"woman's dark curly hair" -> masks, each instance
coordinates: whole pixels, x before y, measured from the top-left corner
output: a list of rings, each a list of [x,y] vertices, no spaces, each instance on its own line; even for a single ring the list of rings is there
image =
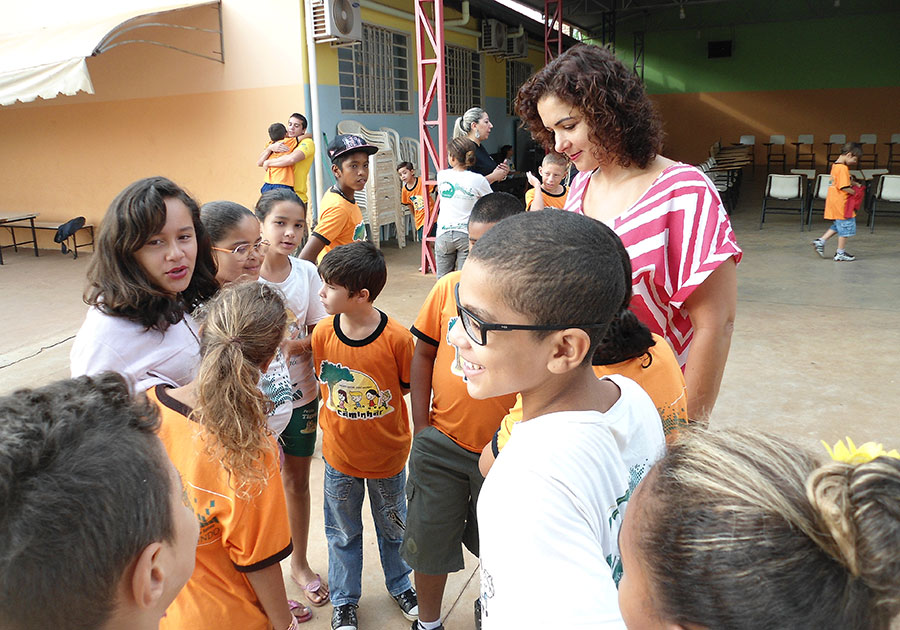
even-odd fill
[[[186,312],[190,312],[213,296],[219,288],[215,279],[216,267],[212,254],[210,239],[200,219],[199,205],[183,189],[169,179],[157,176],[136,181],[120,192],[110,205],[99,229],[96,250],[87,269],[88,285],[84,295],[84,301],[109,315],[127,318],[146,327],[164,331],[181,320]],[[167,211],[165,201],[170,198],[178,199],[186,205],[190,212],[197,242],[197,252],[192,277],[186,290],[173,297],[152,284],[133,254],[145,245],[151,236],[160,232],[165,224]]]
[[[538,113],[537,104],[542,97],[551,94],[577,108],[584,116],[590,130],[590,138],[595,144],[594,157],[612,159],[622,167],[634,165],[642,169],[647,167],[661,149],[663,136],[662,125],[654,106],[646,94],[641,80],[606,48],[589,45],[577,45],[558,57],[525,82],[519,89],[515,104],[516,112],[534,138],[548,150],[554,146],[554,133],[546,128]]]

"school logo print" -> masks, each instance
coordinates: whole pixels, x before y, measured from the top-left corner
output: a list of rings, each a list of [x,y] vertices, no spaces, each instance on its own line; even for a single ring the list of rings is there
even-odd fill
[[[355,241],[362,241],[366,240],[366,236],[365,223],[361,222],[354,228],[353,239]]]
[[[451,373],[462,378],[465,381],[467,381],[461,365],[461,358],[459,348],[450,341],[450,332],[454,326],[459,323],[459,317],[454,315],[448,322],[447,336],[446,336],[445,340],[453,349],[455,354],[454,359],[451,363],[450,368]]]
[[[187,483],[184,488],[188,497],[190,506],[196,514],[200,527],[200,533],[198,541],[199,547],[215,543],[221,539],[223,528],[218,518],[217,514],[221,512],[221,506],[217,506],[217,503],[233,503],[230,498],[218,493]]]
[[[346,367],[339,363],[334,363],[324,360],[320,362],[319,381],[327,386],[328,394],[324,405],[342,418],[353,420],[368,420],[382,417],[391,413],[395,410],[390,404],[393,395],[389,389],[381,390],[379,386],[369,375]]]

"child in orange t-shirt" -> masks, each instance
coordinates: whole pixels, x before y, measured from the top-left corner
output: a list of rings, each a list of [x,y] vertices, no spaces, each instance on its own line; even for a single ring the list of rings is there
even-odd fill
[[[288,188],[293,190],[294,182],[294,171],[293,166],[268,166],[266,170],[265,182],[261,188],[261,193],[278,188]],[[291,153],[298,146],[298,139],[286,137],[287,133],[286,127],[281,123],[274,123],[267,128],[270,139],[269,145],[282,142],[290,150],[283,152],[274,152],[269,154],[269,158],[277,158]],[[261,158],[258,162],[258,166],[262,166],[266,158]]]
[[[329,554],[329,582],[333,607],[332,628],[357,628],[357,606],[361,595],[363,545],[361,511],[367,486],[387,588],[408,621],[418,618],[417,598],[409,578],[410,569],[399,554],[406,519],[405,468],[411,440],[407,408],[403,397],[409,390],[410,368],[414,347],[411,332],[372,305],[386,282],[387,272],[383,254],[372,244],[361,240],[334,248],[323,257],[318,269],[325,285],[319,293],[326,311],[333,316],[319,321],[311,336],[314,366],[319,380],[324,404],[321,410],[322,452],[325,463],[324,488],[324,521]]]
[[[824,214],[824,219],[834,221],[823,235],[811,242],[819,256],[825,258],[824,249],[825,242],[834,235],[838,234],[838,247],[833,260],[838,261],[854,261],[856,257],[844,250],[848,239],[856,234],[856,211],[852,210],[852,216],[847,216],[846,208],[848,199],[851,195],[856,193],[856,187],[849,171],[850,167],[855,166],[862,154],[862,147],[856,143],[847,143],[842,147],[840,156],[836,159],[831,171],[832,182],[827,192]]]
[[[160,630],[238,628],[252,630],[291,629],[312,616],[308,607],[287,599],[280,562],[291,554],[292,546],[283,486],[280,481],[277,444],[267,428],[267,411],[272,403],[258,389],[258,383],[282,340],[286,324],[285,304],[275,289],[258,283],[241,283],[223,288],[206,306],[201,331],[201,362],[196,380],[174,390],[160,384],[146,393],[159,408],[162,423],[159,434],[168,454],[185,483],[185,498],[201,524],[194,574],[162,618]]]
[[[479,552],[475,508],[483,479],[478,469],[478,459],[482,447],[496,430],[500,421],[515,399],[513,394],[482,400],[473,399],[468,393],[461,368],[458,349],[448,342],[449,330],[459,322],[453,293],[462,271],[454,271],[440,278],[427,297],[412,328],[413,335],[417,338],[412,365],[411,402],[415,435],[410,456],[410,484],[416,488],[409,501],[409,512],[401,554],[414,570],[419,599],[419,624],[439,621],[446,575],[464,568],[463,545],[477,556]],[[522,202],[509,193],[495,192],[480,198],[473,207],[468,223],[468,235],[470,247],[495,224],[508,216],[523,212]]]
[[[401,203],[408,206],[413,215],[416,230],[417,240],[421,240],[423,233],[423,228],[425,220],[425,209],[423,195],[423,182],[415,173],[414,166],[408,161],[398,163],[397,171],[402,183],[401,188]],[[430,186],[429,188],[429,195],[433,194]]]
[[[525,197],[526,210],[541,210],[547,208],[553,208],[564,209],[569,189],[562,182],[567,172],[569,163],[565,156],[552,152],[546,154],[538,170],[541,177],[541,182],[530,172],[526,172],[526,177],[532,188],[527,191]],[[541,194],[537,195],[539,189]]]

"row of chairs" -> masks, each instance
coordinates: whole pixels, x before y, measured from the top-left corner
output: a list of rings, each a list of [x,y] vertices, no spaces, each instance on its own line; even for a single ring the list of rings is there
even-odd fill
[[[795,142],[789,143],[795,146],[794,169],[808,164],[810,169],[815,169],[816,157],[814,149],[815,139],[813,134],[800,134]],[[773,165],[780,165],[782,171],[787,171],[786,135],[771,135],[768,142],[762,144],[767,147],[766,162],[767,172],[771,171]],[[863,146],[863,154],[859,161],[859,167],[871,163],[872,168],[879,168],[878,141],[877,134],[861,134],[858,142]],[[829,164],[839,156],[841,146],[847,142],[847,134],[831,134],[828,141],[824,143],[826,151],[826,163]],[[888,147],[886,167],[890,169],[896,164],[900,164],[900,148],[894,148],[900,146],[900,133],[891,135],[890,142],[883,143]],[[742,135],[739,141],[739,145],[751,147],[751,152],[756,144],[756,137],[752,135]]]
[[[807,226],[812,226],[813,202],[826,200],[828,189],[833,181],[830,174],[818,174],[813,182],[809,182],[805,175],[793,174],[789,175],[769,174],[763,199],[759,229],[762,229],[767,214],[780,214],[799,215],[801,232],[804,228],[804,217]],[[867,224],[870,228],[870,232],[874,232],[876,215],[878,211],[878,203],[900,203],[900,175],[889,175],[885,174],[876,179],[874,191],[864,203],[864,208],[867,212]],[[886,216],[900,216],[900,207],[887,206],[879,211]],[[800,206],[772,206],[769,200],[788,201],[798,201]]]

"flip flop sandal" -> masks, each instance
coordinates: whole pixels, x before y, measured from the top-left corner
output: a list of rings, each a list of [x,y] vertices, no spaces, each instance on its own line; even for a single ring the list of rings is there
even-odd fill
[[[298,623],[302,623],[308,621],[312,618],[312,613],[309,608],[300,602],[288,599],[288,602],[291,614],[294,616]],[[295,611],[299,611],[300,610],[305,610],[305,614],[298,615]]]
[[[321,587],[321,576],[316,573],[316,578],[312,581],[305,585],[302,584],[291,576],[291,578],[303,591],[310,604],[317,607],[323,606],[329,602],[330,596],[329,594],[321,598],[321,600],[317,602],[310,597],[311,594],[316,594]]]

